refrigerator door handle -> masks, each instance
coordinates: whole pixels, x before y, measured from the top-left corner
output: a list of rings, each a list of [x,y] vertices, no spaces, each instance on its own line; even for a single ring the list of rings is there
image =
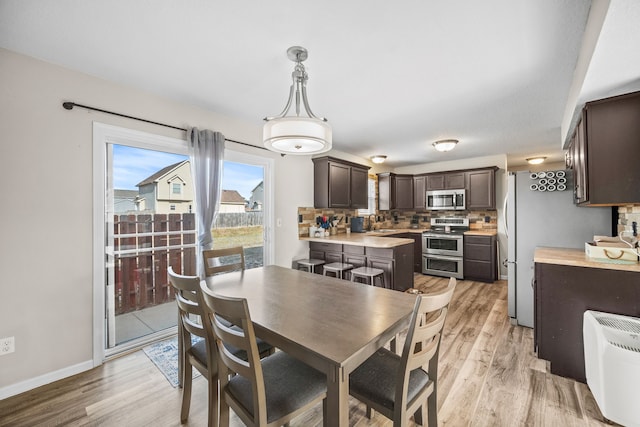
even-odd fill
[[[509,235],[508,228],[507,213],[508,197],[505,196],[504,202],[502,216],[503,214],[503,219],[505,230],[505,235],[508,239]]]

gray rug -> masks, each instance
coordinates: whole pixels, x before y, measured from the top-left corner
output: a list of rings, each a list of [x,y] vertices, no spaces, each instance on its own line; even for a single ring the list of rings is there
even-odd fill
[[[169,339],[157,342],[149,345],[143,348],[144,352],[166,378],[173,387],[178,387],[178,349],[177,336]],[[193,379],[201,375],[197,369],[193,369]],[[200,338],[192,337],[193,344],[197,342]]]

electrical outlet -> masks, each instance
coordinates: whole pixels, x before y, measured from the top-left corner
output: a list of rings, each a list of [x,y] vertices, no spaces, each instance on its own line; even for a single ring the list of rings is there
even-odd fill
[[[13,337],[8,337],[6,338],[0,338],[0,356],[15,352],[15,338]]]

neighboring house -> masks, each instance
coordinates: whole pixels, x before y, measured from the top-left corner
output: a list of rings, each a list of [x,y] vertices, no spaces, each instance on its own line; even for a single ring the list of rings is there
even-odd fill
[[[144,210],[156,213],[187,213],[192,212],[193,208],[194,192],[190,164],[188,160],[170,165],[160,170],[137,184],[139,200],[141,205],[138,210]]]
[[[222,191],[219,212],[222,213],[241,212],[239,213],[245,212],[245,206],[247,202],[236,190],[223,190]]]
[[[138,190],[129,190],[115,189],[114,192],[113,198],[114,214],[121,214],[138,211]]]
[[[247,210],[252,211],[261,211],[263,206],[264,198],[264,181],[261,181],[251,192],[251,194],[248,205]]]

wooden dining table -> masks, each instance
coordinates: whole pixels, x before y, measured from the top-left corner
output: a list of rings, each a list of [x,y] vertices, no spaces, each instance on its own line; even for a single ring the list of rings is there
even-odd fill
[[[292,269],[272,265],[263,267],[213,276],[206,279],[207,288],[216,294],[247,299],[251,317],[256,335],[327,375],[327,412],[324,426],[349,426],[349,374],[399,332],[408,326],[416,296],[409,294]]]

